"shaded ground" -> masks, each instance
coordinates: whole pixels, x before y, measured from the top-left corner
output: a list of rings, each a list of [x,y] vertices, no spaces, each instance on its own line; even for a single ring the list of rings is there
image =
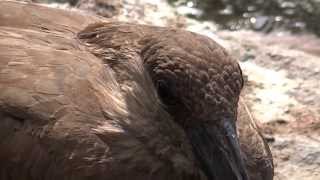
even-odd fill
[[[320,39],[315,36],[310,34],[294,35],[285,32],[266,34],[244,30],[231,32],[218,30],[217,25],[211,22],[205,21],[200,22],[177,15],[177,12],[163,0],[122,0],[120,5],[111,4],[114,8],[111,12],[109,1],[103,0],[87,0],[91,3],[100,2],[98,14],[103,15],[124,21],[134,22],[164,26],[171,26],[180,27],[206,35],[221,43],[235,58],[240,60],[246,79],[246,87],[242,95],[252,112],[254,119],[258,121],[271,146],[274,157],[276,169],[276,180],[320,180]],[[91,6],[78,4],[77,6],[84,10],[95,11],[92,13],[97,13],[96,9]],[[102,7],[108,7],[104,13]]]
[[[290,30],[292,32],[299,32],[308,31],[320,35],[320,26],[317,22],[320,17],[320,0],[167,0],[181,9],[181,12],[195,18],[200,19],[213,20],[218,23],[223,28],[233,30],[238,30],[244,28],[267,32],[282,29]]]

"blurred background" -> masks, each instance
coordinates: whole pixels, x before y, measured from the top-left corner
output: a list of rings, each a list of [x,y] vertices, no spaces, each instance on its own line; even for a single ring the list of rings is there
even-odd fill
[[[239,60],[245,76],[246,85],[241,97],[249,107],[252,113],[252,117],[257,121],[270,145],[273,153],[275,164],[275,180],[320,180],[320,37],[320,0],[30,0],[36,2],[45,3],[50,6],[74,10],[80,10],[121,21],[162,26],[170,26],[185,29],[209,36],[226,48],[235,59]]]

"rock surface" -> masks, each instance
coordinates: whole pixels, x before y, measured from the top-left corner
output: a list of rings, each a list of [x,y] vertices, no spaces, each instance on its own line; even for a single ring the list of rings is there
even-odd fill
[[[271,149],[274,157],[275,165],[276,180],[316,180],[320,179],[320,165],[319,161],[320,153],[320,98],[320,85],[319,81],[320,73],[319,39],[314,36],[310,35],[295,36],[287,34],[275,34],[267,35],[251,32],[244,31],[242,32],[217,32],[225,41],[232,53],[241,60],[244,73],[248,77],[247,88],[243,93],[244,98],[249,105],[255,119],[259,120],[264,132],[270,140]],[[314,46],[305,47],[312,44]]]

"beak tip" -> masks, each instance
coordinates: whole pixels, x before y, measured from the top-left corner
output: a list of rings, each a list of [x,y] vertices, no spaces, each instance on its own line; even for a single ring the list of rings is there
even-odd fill
[[[225,179],[232,180],[249,180],[249,179],[242,155],[236,131],[235,122],[231,119],[226,119],[222,124],[218,125],[214,125],[208,126],[202,125],[194,127],[187,132],[189,138],[193,148],[195,154],[201,165],[204,172],[208,178],[208,179],[213,180]]]

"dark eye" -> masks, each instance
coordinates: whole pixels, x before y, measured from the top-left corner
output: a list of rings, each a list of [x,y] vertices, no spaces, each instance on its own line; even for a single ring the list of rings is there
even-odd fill
[[[168,106],[172,106],[177,104],[177,97],[175,97],[173,92],[172,91],[172,87],[166,82],[162,80],[158,80],[156,86],[157,86],[158,94],[160,97],[163,103]]]

